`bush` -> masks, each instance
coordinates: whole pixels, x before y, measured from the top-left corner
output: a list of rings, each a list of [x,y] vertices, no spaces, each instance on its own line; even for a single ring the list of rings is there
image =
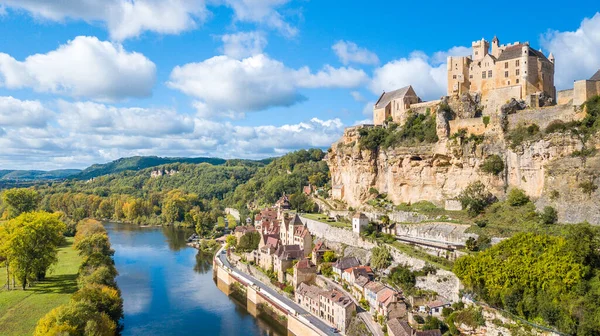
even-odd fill
[[[579,188],[581,189],[583,193],[588,195],[589,196],[598,189],[598,186],[593,183],[593,181],[584,181],[579,184]]]
[[[498,175],[499,174],[504,170],[504,163],[502,159],[499,155],[494,154],[489,156],[484,160],[484,161],[480,168],[483,172],[490,174]]]
[[[96,311],[103,313],[106,313],[116,324],[123,316],[123,301],[118,290],[110,287],[101,285],[90,284],[85,286],[73,295],[72,300],[76,302],[83,301],[87,302],[93,305]]]
[[[479,181],[477,181],[472,183],[468,186],[461,192],[457,198],[461,203],[462,207],[473,217],[479,214],[488,206],[493,203],[495,199],[493,195],[487,191],[484,185]]]
[[[335,262],[337,258],[336,257],[335,253],[332,251],[326,251],[323,256],[323,261],[328,263],[333,262]]]
[[[490,116],[483,116],[482,119],[485,126],[486,128],[490,122]]]
[[[558,215],[556,210],[553,207],[549,206],[545,206],[540,216],[541,222],[544,224],[552,224],[556,223],[558,219]]]
[[[537,124],[533,124],[529,126],[520,125],[514,129],[515,130],[510,131],[507,137],[510,142],[510,147],[514,149],[519,146],[526,141],[530,141],[536,139],[540,132],[539,126]]]
[[[544,133],[549,134],[557,132],[565,132],[567,129],[567,125],[561,120],[553,120],[546,128]]]
[[[329,263],[323,263],[321,266],[321,272],[324,276],[328,277],[331,277],[333,273],[332,265]]]
[[[488,220],[484,219],[480,219],[482,220],[476,220],[475,223],[478,227],[483,228],[487,226],[488,224]]]
[[[507,196],[507,202],[512,206],[520,206],[525,204],[529,202],[530,200],[523,190],[516,188],[512,188],[509,192]]]
[[[560,195],[559,191],[555,190],[551,190],[549,196],[550,200],[554,201],[558,199],[560,196]]]

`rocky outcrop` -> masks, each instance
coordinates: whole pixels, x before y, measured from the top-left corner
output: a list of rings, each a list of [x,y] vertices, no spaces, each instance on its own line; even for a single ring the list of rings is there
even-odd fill
[[[455,197],[472,182],[481,181],[499,199],[504,198],[507,191],[512,187],[521,188],[536,201],[539,208],[550,204],[559,211],[559,221],[571,223],[586,220],[592,223],[600,223],[600,209],[597,205],[600,198],[600,193],[593,189],[590,194],[584,194],[578,184],[587,181],[596,181],[597,172],[600,167],[600,159],[595,157],[586,159],[572,157],[573,153],[584,148],[578,136],[562,133],[555,133],[533,142],[526,142],[514,149],[509,146],[502,135],[486,135],[484,141],[480,143],[463,139],[442,139],[434,144],[412,147],[401,147],[371,151],[360,148],[357,127],[346,131],[340,142],[333,145],[326,158],[330,169],[333,184],[344,186],[343,200],[351,207],[360,208],[371,196],[369,188],[375,188],[395,204],[416,202],[424,200],[443,206],[444,201]],[[486,158],[493,154],[499,155],[505,161],[505,170],[497,176],[482,172],[480,168]]]

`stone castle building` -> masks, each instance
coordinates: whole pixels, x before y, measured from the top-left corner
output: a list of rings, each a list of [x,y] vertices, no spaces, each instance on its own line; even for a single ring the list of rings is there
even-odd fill
[[[556,90],[554,84],[554,58],[552,54],[547,57],[540,51],[533,49],[528,42],[522,43],[516,42],[512,44],[500,45],[498,38],[493,38],[490,51],[490,43],[484,39],[472,42],[472,55],[466,56],[448,56],[448,96],[459,95],[466,93],[481,93],[481,101],[484,106],[490,104],[497,106],[504,104],[508,99],[513,98],[525,101],[530,107],[538,107],[537,101],[542,92],[556,103]]]
[[[404,123],[406,116],[406,112],[410,109],[411,105],[420,102],[420,99],[415,92],[412,86],[407,86],[397,90],[389,92],[384,92],[379,98],[374,107],[374,123],[379,126],[389,119],[399,123]]]

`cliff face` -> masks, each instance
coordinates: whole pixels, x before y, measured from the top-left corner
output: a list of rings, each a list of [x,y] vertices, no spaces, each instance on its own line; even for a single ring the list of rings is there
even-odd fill
[[[332,185],[343,186],[342,199],[350,206],[358,208],[370,198],[369,188],[375,188],[395,204],[425,200],[443,206],[445,200],[453,199],[472,182],[481,181],[496,196],[502,200],[510,187],[522,188],[535,202],[539,209],[550,204],[558,210],[560,222],[578,222],[586,220],[592,223],[600,223],[599,193],[595,191],[588,195],[583,193],[579,185],[582,181],[593,181],[600,165],[600,157],[582,158],[572,157],[573,152],[582,148],[582,141],[573,135],[556,133],[545,136],[542,140],[524,144],[513,150],[507,144],[502,135],[487,135],[481,144],[444,138],[432,145],[417,147],[397,147],[392,149],[362,150],[359,145],[359,127],[346,129],[343,137],[331,147],[326,159],[331,172]],[[480,168],[485,158],[495,153],[504,159],[505,170],[497,176],[482,172]]]

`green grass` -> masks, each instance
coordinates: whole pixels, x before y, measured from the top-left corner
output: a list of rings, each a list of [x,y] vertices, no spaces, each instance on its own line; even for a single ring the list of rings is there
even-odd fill
[[[29,335],[33,334],[37,321],[53,308],[68,302],[72,294],[78,290],[77,283],[77,274],[81,259],[77,253],[72,247],[73,238],[67,238],[67,243],[59,249],[58,263],[51,268],[46,280],[37,283],[24,291],[20,289],[7,291],[5,287],[6,281],[6,268],[0,268],[0,285],[4,287],[0,291],[0,335],[8,336],[17,335]]]
[[[347,222],[332,221],[328,221],[327,216],[322,214],[311,214],[305,213],[301,215],[306,218],[322,222],[335,227],[346,229],[352,229],[352,227],[351,223]]]

